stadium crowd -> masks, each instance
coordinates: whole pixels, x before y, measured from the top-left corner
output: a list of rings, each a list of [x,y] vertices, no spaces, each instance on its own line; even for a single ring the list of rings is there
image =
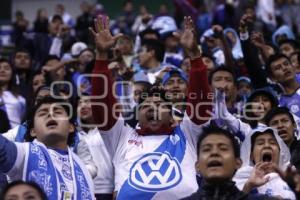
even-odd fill
[[[167,5],[161,4],[157,13],[150,13],[145,4],[136,9],[133,1],[125,0],[117,18],[110,18],[101,4],[92,5],[86,1],[81,4],[82,14],[76,18],[70,15],[63,4],[57,4],[55,8],[56,14],[49,17],[45,8],[38,9],[36,19],[32,25],[21,11],[17,11],[12,38],[14,49],[8,57],[0,54],[0,200],[36,199],[109,200],[115,199],[122,200],[178,199],[193,200],[300,199],[300,1],[296,0],[239,0],[172,0],[175,10],[172,14]]]

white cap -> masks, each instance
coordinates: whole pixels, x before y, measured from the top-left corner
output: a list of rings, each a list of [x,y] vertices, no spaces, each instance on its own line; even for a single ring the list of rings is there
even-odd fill
[[[77,42],[73,44],[71,48],[71,55],[74,57],[78,56],[83,50],[87,48],[87,45],[85,43],[81,42]]]
[[[162,16],[160,17],[156,18],[152,25],[152,29],[159,31],[159,34],[162,35],[168,32],[173,32],[177,30],[177,26],[175,21],[172,17],[168,16]]]

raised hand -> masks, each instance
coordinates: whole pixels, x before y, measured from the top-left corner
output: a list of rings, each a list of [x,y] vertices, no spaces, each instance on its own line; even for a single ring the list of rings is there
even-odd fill
[[[162,70],[160,72],[156,77],[157,79],[161,80],[167,72],[171,71],[173,68],[169,66],[166,67]]]
[[[184,30],[181,34],[177,32],[174,32],[173,35],[177,38],[179,39],[180,43],[187,52],[189,56],[193,59],[193,58],[200,57],[200,52],[198,48],[197,39],[195,28],[192,18],[189,16],[185,16],[184,19]]]
[[[226,96],[224,90],[218,89],[217,90],[216,88],[213,103],[214,101],[213,108],[214,114],[212,119],[219,127],[223,127],[225,125],[231,130],[236,133],[240,131],[240,124],[239,120],[228,111],[226,103],[225,96]]]
[[[89,29],[93,36],[95,41],[96,49],[97,47],[97,52],[101,53],[102,52],[106,52],[111,48],[113,47],[116,41],[122,34],[119,34],[115,36],[112,36],[110,32],[110,21],[108,16],[100,15],[95,19],[94,20],[94,25],[95,31],[91,28],[89,28]]]
[[[59,26],[59,30],[57,36],[57,37],[61,37],[62,38],[70,32],[70,28],[66,25],[63,24]]]
[[[75,64],[79,65],[80,61],[77,59],[70,59],[72,60],[62,62],[62,61],[54,65],[50,66],[49,65],[47,66],[43,66],[42,69],[42,73],[44,74],[57,71],[58,70],[61,68],[64,68],[62,67],[70,65]]]
[[[134,70],[132,68],[128,67],[124,67],[120,72],[119,70],[119,75],[121,76],[124,81],[129,81],[133,78],[134,74]]]
[[[226,104],[225,101],[225,96],[224,91],[218,90],[220,89],[215,89],[214,93],[213,106],[213,115],[212,120],[214,120],[217,125],[221,127],[222,127],[224,123],[223,119],[225,119],[222,117],[227,117],[223,114],[224,104],[225,106],[225,110],[227,110]]]
[[[265,44],[264,37],[263,39],[263,34],[259,32],[256,32],[252,33],[250,37],[251,43],[255,45],[255,46],[259,48],[260,47],[264,46]]]
[[[250,40],[252,44],[262,51],[262,52],[263,57],[266,61],[269,57],[270,56],[275,53],[274,49],[270,46],[265,43],[264,38],[262,33],[258,32],[255,32],[250,35]]]
[[[248,14],[244,14],[241,18],[240,20],[239,29],[240,32],[244,33],[248,31],[249,25],[253,24],[254,22],[253,16],[252,16]]]
[[[48,66],[46,65],[42,67],[42,72],[45,76],[46,73],[54,72],[63,67],[64,67],[64,63],[63,62],[59,62],[58,64],[50,66],[48,64]]]
[[[265,176],[268,172],[268,170],[272,164],[273,163],[265,162],[258,162],[251,173],[249,178],[246,183],[243,189],[243,191],[247,193],[251,191],[251,189],[261,186],[265,184],[269,181],[270,177],[268,175],[267,177]]]
[[[223,33],[223,27],[219,25],[215,25],[212,27],[212,31],[213,30],[215,35],[219,38],[224,36]]]
[[[256,164],[253,171],[252,172],[249,178],[253,185],[257,187],[263,185],[269,181],[269,177],[265,177],[265,176],[267,173],[268,166],[272,163],[264,162],[260,162]]]

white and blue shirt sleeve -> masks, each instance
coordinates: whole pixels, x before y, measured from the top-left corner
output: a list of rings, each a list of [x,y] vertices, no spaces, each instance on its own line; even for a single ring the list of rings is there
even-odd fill
[[[26,144],[12,142],[0,135],[0,171],[3,173],[7,174],[10,178],[12,180],[22,179],[24,165]]]

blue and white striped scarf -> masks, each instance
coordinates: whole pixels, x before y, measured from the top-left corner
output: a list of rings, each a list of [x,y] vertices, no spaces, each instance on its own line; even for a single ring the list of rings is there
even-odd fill
[[[37,183],[43,189],[47,196],[49,200],[57,200],[64,199],[64,193],[63,189],[66,185],[63,179],[55,167],[46,146],[39,142],[36,141],[29,143],[26,155],[23,179],[26,181],[32,181]],[[73,188],[74,193],[71,199],[76,200],[90,200],[94,199],[93,186],[92,180],[90,176],[87,171],[81,163],[79,158],[68,148],[69,161],[71,165],[73,180],[74,181]]]

